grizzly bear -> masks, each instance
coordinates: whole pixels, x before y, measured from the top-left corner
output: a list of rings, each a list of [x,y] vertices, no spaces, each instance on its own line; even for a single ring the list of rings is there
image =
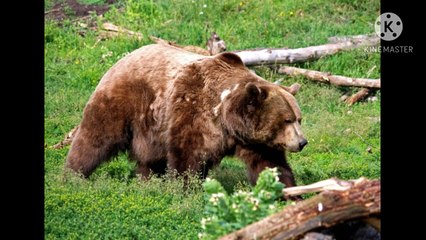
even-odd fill
[[[173,169],[180,173],[187,171],[197,172],[204,178],[210,169],[219,164],[225,155],[234,155],[246,163],[251,184],[255,183],[260,172],[266,167],[278,167],[281,174],[280,179],[287,187],[295,185],[293,173],[286,160],[285,151],[299,152],[308,143],[301,130],[301,112],[294,96],[301,85],[295,83],[290,87],[284,87],[268,82],[247,69],[238,55],[231,53],[223,53],[213,56],[198,55],[169,45],[154,44],[139,48],[118,61],[102,78],[84,109],[83,118],[71,145],[67,158],[66,166],[88,177],[101,163],[110,159],[122,151],[127,151],[130,159],[136,160],[136,173],[141,174],[143,178],[148,177],[150,173],[159,174],[165,173],[166,169]]]

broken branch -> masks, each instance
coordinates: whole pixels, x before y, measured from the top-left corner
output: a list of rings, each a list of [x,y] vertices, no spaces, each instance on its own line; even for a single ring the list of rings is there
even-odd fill
[[[101,31],[100,33],[101,37],[108,38],[117,36],[121,33],[125,33],[129,36],[133,36],[137,37],[138,40],[141,40],[143,37],[144,36],[140,33],[129,30],[122,27],[120,27],[108,22],[102,24],[102,28],[106,31]]]
[[[209,56],[210,54],[208,50],[201,48],[202,47],[187,45],[189,46],[183,46],[176,43],[176,42],[163,39],[154,36],[150,36],[150,39],[154,42],[158,44],[163,44],[172,46],[183,49],[187,51],[202,55]]]
[[[348,181],[340,180],[336,178],[333,178],[321,181],[309,185],[292,187],[286,188],[283,189],[283,194],[286,196],[294,196],[315,192],[320,192],[328,190],[342,191],[347,190],[351,187],[358,182],[366,180],[364,179],[366,178],[362,178],[355,180]]]
[[[61,149],[66,146],[71,144],[74,137],[79,127],[79,125],[78,125],[74,127],[70,132],[66,134],[63,140],[50,147],[50,148],[57,149]]]
[[[380,89],[380,79],[376,79],[354,78],[336,75],[332,75],[329,73],[327,73],[299,68],[286,66],[282,66],[278,71],[278,73],[285,74],[292,76],[302,75],[311,80],[320,82],[327,83],[339,86],[364,87],[365,88],[373,88]]]
[[[363,88],[345,100],[346,103],[350,106],[357,102],[362,100],[366,98],[372,91],[371,89],[367,88]]]

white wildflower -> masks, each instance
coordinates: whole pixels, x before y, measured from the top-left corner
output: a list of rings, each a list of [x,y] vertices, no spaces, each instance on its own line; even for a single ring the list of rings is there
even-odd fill
[[[112,51],[108,51],[108,52],[102,55],[102,59],[104,59],[108,57],[110,57],[114,54],[113,53]]]
[[[258,206],[260,201],[258,199],[251,197],[249,199],[251,203],[252,203],[256,206]]]
[[[209,200],[213,205],[213,206],[217,206],[218,204],[218,199],[216,198],[211,197]]]
[[[204,3],[203,8],[207,8],[207,4],[205,4]]]
[[[275,179],[276,180],[274,181],[279,182],[279,178],[276,174]]]
[[[207,219],[203,218],[201,220],[201,226],[203,230],[204,228],[205,230],[206,226]]]
[[[212,194],[212,196],[214,196],[218,198],[220,198],[224,197],[224,194],[222,193],[218,193],[216,194]]]
[[[223,195],[225,194],[221,193],[214,194],[216,193],[212,194],[209,200],[209,202],[211,202],[215,207],[218,204],[219,198],[223,198],[225,196]]]
[[[204,14],[201,10],[201,12],[199,12],[199,15],[203,15]]]

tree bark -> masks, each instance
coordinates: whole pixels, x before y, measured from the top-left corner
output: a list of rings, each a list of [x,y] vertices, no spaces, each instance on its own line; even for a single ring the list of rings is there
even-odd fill
[[[298,68],[294,67],[284,66],[277,71],[282,74],[286,74],[292,76],[302,75],[310,80],[322,82],[331,84],[339,86],[347,86],[354,87],[373,88],[378,89],[381,87],[381,83],[380,79],[376,79],[354,78],[336,75],[331,75],[330,73],[326,73],[317,71]]]
[[[348,40],[320,45],[294,49],[267,49],[253,50],[233,51],[233,53],[238,54],[246,66],[269,64],[286,64],[300,62],[305,62],[311,60],[315,60],[328,55],[331,55],[343,50],[348,50],[362,47],[379,45],[380,39],[376,36],[362,37],[364,38],[359,37],[354,40],[348,37]]]
[[[348,220],[363,218],[377,217],[380,213],[381,202],[380,191],[380,180],[374,180],[360,179],[352,183],[354,185],[345,191],[325,191],[316,196],[298,203],[292,206],[288,206],[283,210],[260,221],[254,223],[244,228],[222,237],[221,240],[266,239],[279,239],[283,240],[299,238],[309,231],[322,227],[329,227]]]

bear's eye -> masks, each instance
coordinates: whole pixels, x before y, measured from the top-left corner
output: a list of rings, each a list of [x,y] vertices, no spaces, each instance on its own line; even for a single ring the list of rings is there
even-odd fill
[[[302,119],[298,119],[299,124],[301,124],[302,123]]]
[[[292,123],[292,120],[290,119],[286,119],[284,122],[288,124],[288,123]]]

